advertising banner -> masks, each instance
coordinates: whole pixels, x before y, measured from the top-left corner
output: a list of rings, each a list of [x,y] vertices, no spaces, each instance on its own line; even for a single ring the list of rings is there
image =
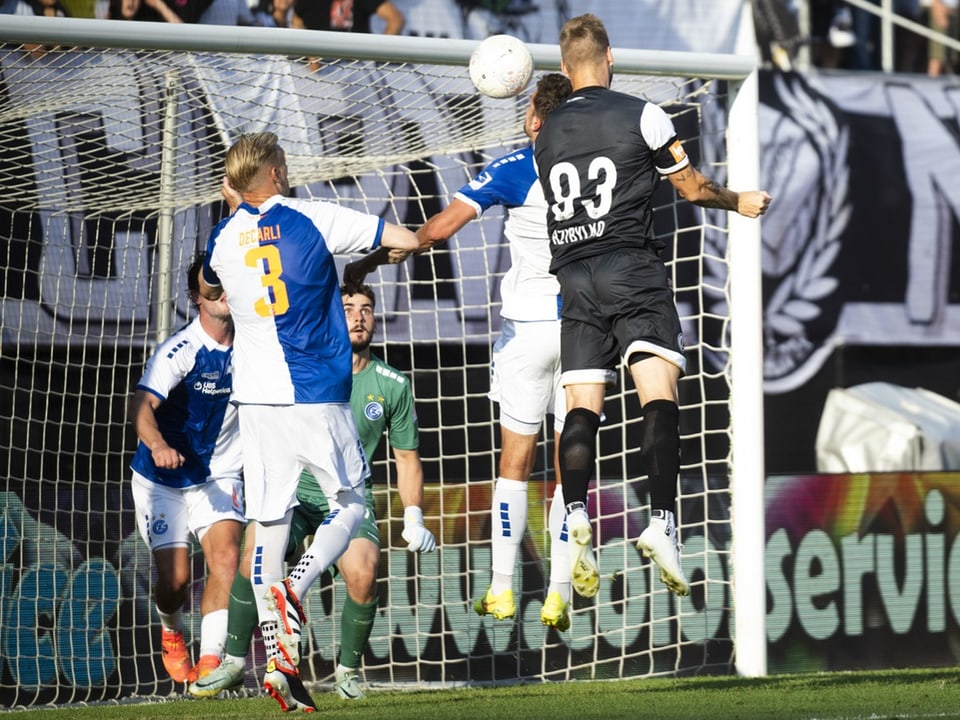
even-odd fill
[[[768,478],[766,490],[766,540],[768,671],[774,673],[956,665],[960,638],[960,554],[957,543],[960,526],[960,473],[885,473],[873,474],[786,476]]]

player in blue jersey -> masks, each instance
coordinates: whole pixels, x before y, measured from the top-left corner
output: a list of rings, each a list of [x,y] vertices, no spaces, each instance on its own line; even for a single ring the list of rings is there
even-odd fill
[[[152,552],[158,575],[153,591],[161,624],[162,660],[174,682],[194,681],[219,666],[226,638],[229,590],[238,565],[240,539],[244,520],[241,452],[236,408],[230,405],[233,326],[225,300],[208,301],[199,294],[199,274],[204,258],[201,253],[187,271],[188,291],[199,312],[194,320],[161,343],[150,358],[133,394],[128,415],[140,441],[131,462],[133,495],[139,532]],[[199,660],[194,667],[184,640],[181,612],[191,581],[190,546],[194,537],[201,544],[208,571],[200,606],[202,616]]]
[[[564,399],[560,384],[560,287],[549,271],[550,255],[546,232],[546,206],[533,162],[533,144],[547,116],[570,94],[570,81],[558,72],[541,76],[526,110],[524,130],[532,143],[498,158],[457,191],[448,206],[428,220],[417,232],[423,249],[445,241],[493,206],[503,206],[508,211],[504,231],[511,252],[511,266],[500,283],[502,332],[493,349],[489,397],[500,405],[501,452],[491,511],[492,579],[483,597],[474,603],[475,612],[502,620],[516,616],[512,577],[527,524],[527,484],[535,462],[538,437],[546,415],[553,414],[555,439],[564,426]],[[551,544],[550,581],[540,621],[561,631],[569,629],[570,573],[562,488],[558,481],[549,513]],[[366,274],[376,262],[388,259],[382,252],[349,265],[346,274]]]
[[[678,382],[685,366],[681,326],[666,267],[658,255],[663,244],[653,233],[652,195],[660,178],[666,177],[683,198],[700,206],[729,210],[754,219],[764,213],[771,199],[765,191],[734,192],[721,186],[692,167],[667,113],[655,103],[609,90],[614,59],[602,21],[588,13],[565,22],[560,37],[562,71],[570,77],[574,93],[552,113],[536,143],[535,158],[547,202],[552,271],[556,274],[563,295],[561,354],[567,413],[559,450],[571,546],[576,550],[571,577],[576,592],[589,598],[599,590],[599,575],[592,547],[592,529],[586,509],[588,485],[596,465],[596,442],[607,385],[616,379],[615,367],[622,358],[628,367],[638,393],[643,420],[639,444],[641,464],[650,484],[651,522],[638,539],[638,548],[659,566],[661,579],[676,595],[685,596],[690,590],[681,565],[674,517],[680,458]]]
[[[351,393],[351,406],[367,458],[371,457],[387,432],[395,465],[396,492],[404,508],[402,536],[410,552],[433,552],[437,542],[423,521],[423,470],[419,452],[419,431],[411,384],[406,376],[371,353],[370,346],[376,329],[375,296],[369,285],[354,287],[343,286],[341,293],[353,351],[353,385]],[[375,504],[372,479],[365,486],[365,500],[370,511],[335,566],[347,589],[340,617],[340,657],[335,672],[334,690],[345,700],[358,700],[365,696],[360,681],[360,668],[363,652],[373,629],[378,603],[376,584],[381,550],[380,537],[374,512]],[[212,697],[243,683],[245,663],[257,618],[254,596],[246,568],[250,566],[251,547],[245,545],[240,569],[231,588],[226,646],[223,663],[210,674],[190,685],[189,692],[198,697]],[[328,503],[310,473],[303,472],[298,487],[299,505],[294,512],[288,549],[288,559],[328,514]]]
[[[363,489],[369,470],[349,403],[352,384],[352,353],[333,254],[367,252],[381,248],[411,250],[419,245],[413,232],[374,216],[323,201],[291,199],[285,152],[272,131],[242,135],[226,153],[224,181],[243,199],[239,207],[210,233],[200,289],[209,300],[225,293],[235,328],[233,401],[239,406],[248,524],[245,541],[253,546],[252,581],[268,660],[264,686],[283,708],[312,711],[316,708],[298,676],[300,628],[305,619],[298,599],[343,552],[366,514]],[[329,502],[330,513],[314,533],[314,541],[287,577],[283,578],[283,564],[301,471],[310,470]]]

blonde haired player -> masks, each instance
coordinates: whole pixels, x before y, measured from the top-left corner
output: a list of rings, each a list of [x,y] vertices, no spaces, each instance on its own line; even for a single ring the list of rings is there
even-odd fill
[[[396,489],[404,509],[404,529],[402,534],[410,552],[432,552],[436,547],[435,537],[423,524],[423,470],[419,452],[419,429],[410,381],[400,372],[372,354],[370,347],[376,328],[375,295],[368,285],[340,288],[353,352],[351,406],[366,455],[371,458],[383,438],[388,433],[396,468]],[[364,491],[369,511],[335,568],[346,586],[346,594],[340,614],[339,661],[335,670],[334,690],[345,700],[358,700],[365,696],[360,679],[361,659],[375,622],[378,602],[376,585],[381,549],[381,542],[374,511],[373,482],[369,480]],[[216,670],[189,686],[189,693],[199,697],[211,697],[243,683],[245,664],[257,618],[253,591],[248,575],[253,549],[246,545],[241,565],[231,588],[227,642],[223,663]],[[298,487],[298,505],[292,519],[288,554],[299,552],[302,543],[327,516],[329,507],[313,476],[305,471],[301,476]]]
[[[605,27],[598,17],[588,13],[565,22],[560,34],[561,68],[572,82],[573,94],[553,112],[538,138],[534,157],[548,205],[547,221],[552,259],[550,268],[557,278],[564,298],[561,341],[562,376],[568,411],[558,447],[573,558],[572,581],[576,592],[590,598],[599,590],[599,573],[592,547],[592,527],[587,511],[587,488],[596,465],[596,442],[607,385],[616,379],[615,367],[621,360],[627,365],[637,391],[643,416],[641,437],[635,439],[644,472],[650,482],[651,521],[638,540],[637,548],[659,566],[661,579],[674,594],[686,596],[690,589],[680,561],[675,514],[680,455],[678,380],[686,367],[681,326],[666,267],[661,259],[662,241],[653,234],[652,196],[660,178],[666,178],[683,198],[700,206],[729,210],[754,219],[765,212],[772,198],[764,191],[735,192],[722,187],[692,167],[667,113],[655,103],[610,90],[613,56]]]
[[[315,711],[316,707],[299,676],[301,626],[305,619],[299,602],[314,581],[342,555],[367,512],[362,493],[369,470],[349,404],[352,382],[352,353],[333,254],[367,252],[383,247],[409,251],[419,244],[413,232],[374,216],[323,201],[291,199],[285,152],[272,131],[241,135],[226,153],[226,181],[242,200],[233,213],[213,230],[207,245],[207,260],[201,274],[201,292],[210,299],[224,292],[235,325],[233,401],[239,409],[248,520],[246,542],[254,544],[251,576],[268,660],[263,686],[287,710]],[[314,541],[285,579],[283,565],[301,471],[309,469],[327,498],[331,512],[314,533]]]

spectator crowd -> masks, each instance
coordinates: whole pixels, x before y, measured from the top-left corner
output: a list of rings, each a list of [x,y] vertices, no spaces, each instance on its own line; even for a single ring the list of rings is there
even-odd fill
[[[57,17],[71,17],[240,26],[289,27],[308,29],[365,32],[372,32],[371,17],[381,18],[384,34],[399,34],[404,28],[404,14],[389,0],[260,0],[252,4],[245,0],[1,0],[0,13]]]
[[[854,5],[844,0],[753,0],[753,13],[761,57],[769,64],[785,68],[795,59],[801,46],[807,45],[812,66],[828,69],[882,71],[882,32],[880,10],[883,4],[882,0],[867,0],[877,11]],[[903,21],[955,39],[960,38],[960,25],[958,21],[958,0],[892,0],[892,10],[901,22],[893,23],[893,71],[904,73],[926,73],[932,77],[960,72],[957,52],[905,25]]]
[[[403,0],[0,0],[0,13],[225,25],[277,27],[392,34],[419,34],[408,26]],[[787,70],[803,45],[808,46],[812,66],[826,69],[880,71],[882,47],[880,15],[843,0],[751,0],[760,56],[765,63]],[[960,56],[954,49],[899,24],[894,25],[894,71],[939,76],[960,72]],[[476,16],[533,17],[541,8],[530,0],[429,0],[434,13],[462,17],[465,37],[480,39],[498,26],[476,22]],[[893,0],[893,11],[901,18],[954,39],[960,38],[960,0]],[[883,0],[867,0],[879,10]]]

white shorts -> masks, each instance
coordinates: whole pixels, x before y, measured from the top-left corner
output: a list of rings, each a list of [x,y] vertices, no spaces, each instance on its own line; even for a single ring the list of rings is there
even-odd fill
[[[180,489],[168,487],[151,481],[135,471],[131,483],[139,533],[152,552],[167,547],[192,544],[191,534],[199,543],[208,528],[216,522],[223,520],[233,520],[245,523],[243,481],[238,477],[213,479],[203,484]]]
[[[354,489],[362,496],[364,483],[369,474],[369,467],[360,442],[354,418],[349,403],[277,405],[239,405],[240,434],[242,442],[247,518],[265,523],[282,519],[286,512],[299,504],[296,495],[300,474],[305,469],[309,469],[317,479],[319,486],[328,498],[334,498],[341,490]]]
[[[562,430],[565,413],[565,396],[560,386],[560,321],[515,321],[504,318],[502,332],[493,348],[491,367],[491,383],[488,398],[500,404],[500,425],[523,436],[540,433],[545,415],[551,412],[554,416],[554,428],[558,433]]]

